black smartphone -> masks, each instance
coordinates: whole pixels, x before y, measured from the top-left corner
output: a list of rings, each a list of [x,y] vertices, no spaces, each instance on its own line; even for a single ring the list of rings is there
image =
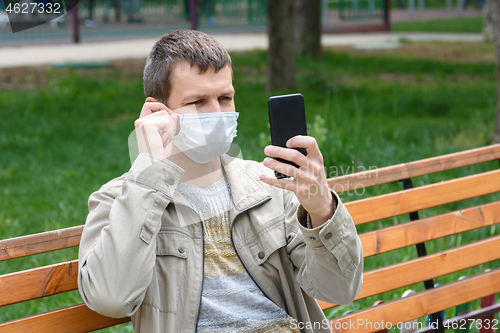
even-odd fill
[[[272,145],[286,148],[286,142],[291,138],[297,135],[307,135],[307,127],[305,113],[304,99],[301,93],[287,95],[275,96],[270,97],[268,101],[268,108],[270,128]],[[298,168],[298,165],[292,162],[280,158],[276,158],[278,161],[290,164]],[[276,171],[275,172],[275,176],[279,179],[288,177],[288,176]],[[294,148],[303,154],[307,155],[305,148]]]

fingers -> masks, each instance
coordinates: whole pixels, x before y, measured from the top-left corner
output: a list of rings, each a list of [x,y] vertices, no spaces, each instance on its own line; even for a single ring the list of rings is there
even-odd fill
[[[301,197],[306,196],[310,197],[310,196],[319,194],[322,185],[319,179],[307,173],[304,177],[299,177],[291,179],[278,179],[270,175],[262,174],[259,177],[260,180],[268,184],[276,187],[294,192],[299,198],[299,202]],[[293,166],[290,167],[294,168]],[[298,170],[297,168],[294,169]]]
[[[151,97],[148,97],[142,107],[139,119],[134,122],[138,143],[140,153],[146,152],[157,156],[166,157],[170,156],[172,147],[171,143],[174,136],[178,134],[180,130],[180,121],[179,116],[162,103]]]
[[[168,116],[169,114],[173,120],[175,125],[175,129],[174,136],[178,134],[180,130],[180,120],[178,114],[175,113],[164,104],[151,97],[147,97],[145,102],[142,107],[139,119],[153,115],[157,114],[158,115],[164,115],[164,112],[167,112]],[[141,123],[139,121],[139,126]]]
[[[274,177],[269,175],[261,174],[259,177],[260,180],[270,185],[283,189],[289,190],[294,192],[296,185],[291,179],[278,179]]]
[[[304,178],[306,175],[304,171],[292,165],[278,161],[279,160],[269,158],[265,158],[263,162],[264,166],[265,166],[273,170],[277,171],[290,177],[297,178]]]
[[[141,153],[148,153],[166,158],[170,156],[172,139],[179,131],[179,116],[173,113],[169,110],[159,110],[151,113],[151,114],[141,117],[134,122],[138,141],[139,151]],[[160,105],[148,106],[143,107],[143,110],[155,110],[162,107]]]
[[[157,123],[165,120],[167,119],[163,117],[169,117],[170,119],[170,116],[166,110],[160,110],[162,111],[157,111],[146,116],[141,117],[134,122],[134,125],[136,128],[146,123],[153,122]]]
[[[298,135],[288,140],[286,144],[287,148],[305,148],[307,152],[307,156],[316,159],[319,155],[322,158],[320,151],[315,138],[310,136],[306,136]]]
[[[275,158],[281,158],[288,161],[293,162],[300,167],[302,166],[306,167],[308,162],[307,157],[300,152],[294,149],[284,148],[276,146],[268,146],[264,149],[264,153],[268,156]]]
[[[303,168],[297,168],[292,165],[278,161],[274,159],[266,158],[263,162],[264,166],[293,178],[294,179],[281,179],[280,178],[281,182],[272,182],[278,185],[287,186],[289,190],[295,191],[296,189],[290,188],[291,184],[290,182],[298,186],[305,184],[311,184],[315,186],[319,184],[321,178],[321,174],[312,172]],[[271,176],[261,175],[268,180],[273,180],[277,178]]]
[[[287,142],[287,148],[272,146],[268,146],[264,149],[264,153],[269,156],[274,158],[265,158],[263,162],[264,166],[281,173],[294,178],[297,183],[318,186],[321,181],[325,177],[324,173],[323,160],[321,153],[314,138],[306,136],[295,136]],[[276,158],[280,158],[294,163],[299,166],[298,168],[292,165],[278,161]],[[290,148],[306,148],[308,155],[306,156],[296,150]],[[280,184],[284,186],[284,182],[278,182],[276,185]],[[274,178],[268,175],[267,178]]]
[[[308,170],[316,174],[321,174],[323,170],[323,158],[316,141],[313,137],[305,136],[296,136],[287,141],[287,148],[285,148],[274,146],[268,146],[264,149],[264,153],[268,156],[275,158],[280,158],[294,163],[299,166],[300,169]],[[307,152],[307,157],[300,152],[293,148],[305,148]]]
[[[140,118],[148,116],[156,112],[161,111],[166,111],[171,113],[172,111],[162,103],[158,102],[145,102],[141,110],[140,117]]]
[[[268,168],[292,177],[294,179],[278,179],[270,175],[260,174],[260,180],[272,186],[280,188],[294,192],[302,206],[310,215],[314,225],[320,225],[332,216],[332,197],[326,179],[322,156],[316,141],[313,137],[305,136],[295,136],[288,141],[285,148],[274,146],[267,146],[264,150],[265,154],[273,158],[265,158],[263,164]],[[293,166],[276,160],[275,158],[281,158],[293,162],[299,166],[299,169]],[[307,152],[306,156],[292,148],[305,148]]]

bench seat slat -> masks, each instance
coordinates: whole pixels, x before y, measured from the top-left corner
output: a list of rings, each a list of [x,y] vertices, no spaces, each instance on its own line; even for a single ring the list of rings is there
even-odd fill
[[[453,212],[443,214],[401,224],[360,234],[360,238],[363,246],[363,253],[365,258],[378,254],[383,253],[432,240],[500,223],[500,201],[492,203],[473,207]]]
[[[443,171],[476,164],[494,160],[500,160],[500,144],[480,148],[421,160],[420,160],[372,170],[345,175],[338,177],[330,178],[327,180],[329,187],[339,192],[352,191],[361,187],[368,187],[398,181],[405,179]]]
[[[0,307],[52,295],[70,291],[78,289],[77,288],[78,260],[56,264],[13,273],[0,276]]]
[[[346,203],[345,205],[350,213],[356,225],[367,223],[416,211],[493,193],[500,191],[500,170],[496,170],[476,175],[470,176],[397,192]]]
[[[330,321],[330,326],[334,333],[346,333],[351,332],[355,333],[372,332],[379,331],[380,327],[376,328],[373,324],[382,322],[387,323],[389,322],[395,325],[399,322],[404,322],[434,313],[493,294],[500,292],[500,268],[490,272],[479,274],[463,280],[443,285],[437,288],[427,290],[408,297],[384,303],[374,307],[365,309]],[[351,323],[357,323],[363,321],[364,325],[355,326],[350,326]],[[366,326],[366,323],[373,323],[371,328]],[[344,322],[344,328],[341,327]]]
[[[5,240],[0,240],[0,261],[22,257],[71,247],[78,246],[80,241],[81,235],[83,230],[83,226],[78,226],[74,227],[68,228],[30,235],[13,238]]]
[[[102,316],[91,310],[84,304],[81,304],[73,306],[15,320],[3,323],[0,323],[0,332],[5,333],[47,332],[68,333],[83,333],[90,332],[130,321],[129,317],[117,319]]]
[[[381,268],[364,273],[362,289],[356,298],[356,300],[368,297],[442,276],[499,259],[500,259],[500,235],[449,250],[442,251],[437,253]],[[326,309],[336,306],[325,302],[319,302],[322,309]]]
[[[420,282],[492,261],[500,258],[500,236],[495,236],[480,241],[405,262],[366,272],[363,277],[364,281],[362,289],[356,299],[360,299]],[[12,304],[77,289],[77,275],[78,261],[73,261],[0,276],[0,306]],[[325,309],[335,306],[331,304],[320,302],[320,306]]]

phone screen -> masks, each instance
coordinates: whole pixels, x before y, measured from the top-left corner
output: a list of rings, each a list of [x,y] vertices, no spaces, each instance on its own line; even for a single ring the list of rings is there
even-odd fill
[[[278,146],[286,148],[286,142],[291,138],[297,135],[307,135],[307,127],[305,114],[304,99],[301,93],[277,96],[270,97],[268,101],[268,108],[272,145]],[[278,158],[276,160],[298,167],[295,163]],[[286,178],[287,176],[275,171],[275,176],[278,178]],[[307,155],[305,148],[294,148],[303,154]]]

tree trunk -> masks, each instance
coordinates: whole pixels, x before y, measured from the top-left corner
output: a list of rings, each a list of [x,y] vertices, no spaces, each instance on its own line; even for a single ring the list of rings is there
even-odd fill
[[[301,42],[301,37],[305,28],[305,16],[301,12],[301,8],[305,0],[293,0],[293,8],[294,14],[293,18],[294,30],[295,50],[296,54],[300,55],[302,51],[303,46]]]
[[[321,34],[322,30],[321,21],[321,0],[295,0],[295,22],[297,46],[297,52],[302,56],[311,56],[317,59],[322,59]]]
[[[489,10],[489,4],[490,0],[485,0],[484,2],[483,9],[484,21],[483,34],[485,38],[486,41],[494,41],[494,37],[492,19]]]
[[[492,140],[492,143],[500,143],[500,0],[489,0],[487,5],[488,7],[488,14],[491,20],[493,28],[493,32],[494,40],[496,44],[497,56],[497,105],[496,118],[495,129]]]
[[[295,63],[294,40],[293,17],[293,0],[267,0],[268,34],[269,41],[268,54],[268,74],[267,87],[268,91],[273,91],[291,88],[295,87]]]

